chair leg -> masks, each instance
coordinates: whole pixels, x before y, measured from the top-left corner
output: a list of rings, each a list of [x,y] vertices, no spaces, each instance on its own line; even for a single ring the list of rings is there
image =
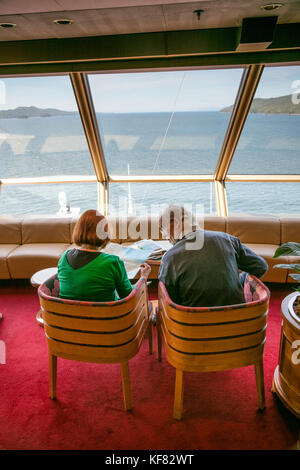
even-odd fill
[[[152,325],[152,316],[149,321],[148,328],[148,333],[149,349],[149,354],[152,354],[153,352],[153,342]]]
[[[158,361],[161,362],[162,358],[162,353],[161,355],[162,349],[162,338],[161,323],[160,314],[158,308],[156,311],[156,325],[157,339],[158,357]]]
[[[264,376],[263,361],[262,358],[259,362],[255,363],[255,368],[256,384],[257,388],[258,404],[259,409],[262,410],[265,408],[265,397]]]
[[[132,409],[131,398],[130,377],[129,369],[129,365],[128,361],[126,362],[121,363],[122,381],[123,397],[124,403],[124,407],[125,411],[131,410]]]
[[[54,400],[55,398],[56,400],[56,390],[57,370],[57,356],[53,355],[49,352],[49,380],[50,398]]]
[[[184,390],[183,375],[183,371],[178,369],[176,369],[175,390],[174,401],[173,418],[177,420],[181,420],[182,414],[183,400]]]

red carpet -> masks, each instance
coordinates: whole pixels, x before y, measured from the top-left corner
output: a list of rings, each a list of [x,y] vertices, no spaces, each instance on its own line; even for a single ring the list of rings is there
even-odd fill
[[[214,373],[186,374],[183,422],[173,421],[172,414],[175,371],[164,359],[160,364],[157,360],[156,335],[154,330],[154,355],[148,355],[147,340],[143,343],[140,354],[130,361],[133,408],[132,412],[124,413],[119,365],[103,365],[80,363],[58,359],[57,401],[51,401],[48,395],[48,352],[43,330],[34,319],[39,306],[36,290],[26,284],[2,282],[0,288],[0,310],[5,317],[0,324],[0,337],[6,346],[6,364],[0,364],[0,449],[17,450],[50,449],[65,450],[120,449],[183,450],[288,449],[295,448],[298,435],[299,421],[283,407],[277,398],[270,392],[274,369],[277,365],[280,339],[280,304],[283,297],[292,290],[289,286],[269,285],[272,294],[269,316],[264,364],[265,370],[266,408],[263,413],[257,411],[257,401],[254,371],[253,367]],[[153,285],[149,296],[155,296]]]

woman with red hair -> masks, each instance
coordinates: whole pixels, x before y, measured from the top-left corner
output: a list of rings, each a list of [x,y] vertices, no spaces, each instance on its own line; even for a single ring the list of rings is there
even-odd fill
[[[128,278],[123,261],[117,256],[104,253],[100,251],[109,243],[109,234],[108,223],[105,217],[95,210],[87,210],[80,217],[75,226],[73,233],[73,242],[77,246],[66,251],[61,257],[58,263],[58,276],[60,284],[60,297],[68,299],[100,302],[113,301],[128,296],[132,289],[132,286]],[[147,278],[151,270],[150,266],[146,264],[141,266],[141,276]]]

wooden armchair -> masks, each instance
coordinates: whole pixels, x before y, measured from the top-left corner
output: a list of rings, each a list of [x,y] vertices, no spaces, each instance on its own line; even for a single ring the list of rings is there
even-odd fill
[[[167,360],[176,370],[174,405],[174,418],[180,420],[182,415],[183,395],[183,371],[195,372],[216,371],[242,367],[254,364],[255,370],[259,409],[264,409],[265,405],[263,364],[263,357],[266,334],[267,317],[270,293],[266,286],[259,280],[253,276],[247,275],[244,283],[245,304],[209,308],[203,307],[192,308],[178,305],[171,301],[165,286],[161,281],[159,284],[157,317],[158,357],[161,361],[161,347],[163,342]]]
[[[57,276],[53,276],[38,288],[45,334],[47,339],[49,353],[50,397],[56,399],[57,357],[79,361],[97,363],[121,363],[124,410],[132,409],[129,367],[129,360],[138,353],[146,330],[149,336],[149,353],[152,354],[152,306],[148,301],[146,280],[142,278],[138,281],[133,290],[128,297],[114,302],[96,302],[76,301],[59,298],[59,283]]]

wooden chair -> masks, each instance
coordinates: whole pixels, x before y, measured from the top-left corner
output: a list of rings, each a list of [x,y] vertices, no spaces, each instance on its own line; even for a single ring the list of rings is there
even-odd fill
[[[129,360],[138,353],[146,330],[149,336],[149,353],[152,354],[152,308],[148,300],[146,279],[142,278],[138,281],[133,290],[128,297],[114,302],[93,302],[66,300],[59,297],[59,283],[57,276],[53,276],[38,288],[45,334],[47,339],[49,354],[50,396],[53,400],[56,396],[57,357],[78,361],[97,363],[121,363],[124,410],[132,409],[129,367]]]
[[[265,406],[263,360],[268,308],[270,293],[266,286],[259,280],[253,276],[247,275],[245,280],[244,289],[246,303],[237,305],[207,308],[199,307],[195,308],[180,306],[171,301],[165,286],[162,282],[159,283],[158,292],[157,326],[158,348],[158,359],[161,360],[161,347],[163,342],[167,360],[176,370],[173,418],[180,420],[182,415],[183,395],[183,371],[196,372],[216,371],[242,367],[254,364],[255,370],[259,409],[263,410]]]

